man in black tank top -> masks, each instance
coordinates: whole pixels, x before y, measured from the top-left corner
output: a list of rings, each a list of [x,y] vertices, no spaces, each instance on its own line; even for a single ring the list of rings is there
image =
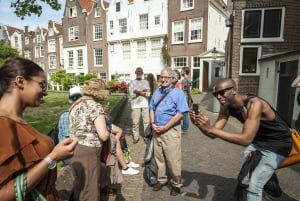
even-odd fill
[[[212,138],[216,137],[235,144],[246,146],[246,149],[244,153],[245,159],[248,154],[253,151],[258,150],[262,153],[262,157],[252,174],[251,180],[247,189],[247,201],[262,200],[262,193],[264,186],[268,181],[284,159],[289,155],[292,144],[288,125],[285,122],[270,105],[268,102],[256,96],[250,95],[239,94],[234,80],[230,79],[223,79],[218,81],[213,90],[213,94],[218,100],[221,106],[218,117],[214,124],[210,124],[210,119],[204,114],[200,112],[197,116],[194,111],[190,111],[191,120],[203,133]],[[243,123],[243,128],[240,133],[236,133],[223,130],[230,116],[236,117],[239,121]]]

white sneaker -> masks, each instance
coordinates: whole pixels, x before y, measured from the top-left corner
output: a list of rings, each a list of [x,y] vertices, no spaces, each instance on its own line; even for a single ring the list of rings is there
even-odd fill
[[[134,175],[139,173],[139,170],[133,169],[133,168],[128,166],[128,169],[126,170],[122,170],[122,174],[124,174],[127,175],[125,174],[130,175]]]
[[[136,168],[140,167],[140,165],[131,161],[127,164],[127,166],[132,168]]]

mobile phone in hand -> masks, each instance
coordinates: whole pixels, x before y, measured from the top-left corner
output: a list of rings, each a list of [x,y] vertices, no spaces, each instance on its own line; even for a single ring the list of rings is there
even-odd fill
[[[199,110],[198,112],[199,108],[199,105],[197,104],[193,104],[192,109],[193,107],[193,112],[194,110],[195,114],[199,114]]]

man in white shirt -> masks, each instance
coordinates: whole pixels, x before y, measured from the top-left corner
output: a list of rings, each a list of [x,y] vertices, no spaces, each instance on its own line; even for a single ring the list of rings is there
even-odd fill
[[[131,98],[131,103],[132,115],[131,113],[132,120],[133,126],[132,124],[133,143],[136,144],[139,140],[139,135],[140,137],[139,131],[140,117],[142,114],[142,119],[144,127],[144,132],[149,122],[149,117],[148,100],[150,93],[150,88],[149,84],[147,80],[143,79],[143,70],[141,67],[137,67],[135,72],[136,76],[136,79],[131,81],[129,89],[130,94]]]

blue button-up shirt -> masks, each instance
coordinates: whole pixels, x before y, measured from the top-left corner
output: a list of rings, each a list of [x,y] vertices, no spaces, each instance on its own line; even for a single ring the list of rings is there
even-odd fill
[[[69,113],[70,112],[66,111],[62,113],[60,117],[58,125],[59,131],[58,137],[59,141],[61,141],[65,139],[67,135],[68,137],[69,135]]]
[[[167,86],[169,87],[163,88],[158,88],[154,93],[149,104],[149,109],[153,111],[155,111],[154,116],[154,123],[159,126],[165,125],[178,113],[183,113],[189,111],[189,109],[184,92],[181,89],[177,88],[172,89],[172,85]],[[169,91],[170,89],[171,91],[162,101],[158,106],[159,107],[155,108],[156,103],[160,100],[163,95]]]

